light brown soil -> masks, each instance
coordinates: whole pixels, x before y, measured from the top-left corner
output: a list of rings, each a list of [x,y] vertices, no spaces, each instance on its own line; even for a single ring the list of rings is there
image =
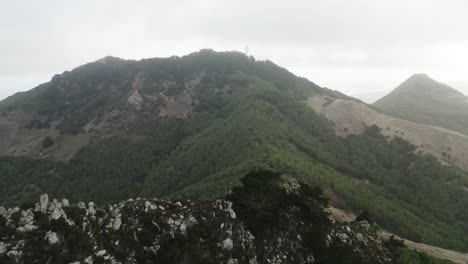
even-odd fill
[[[428,255],[441,259],[449,260],[455,263],[464,264],[468,264],[468,253],[462,253],[433,246],[431,246],[426,244],[418,243],[406,239],[402,239],[408,248],[423,252]],[[385,238],[389,238],[392,234],[386,231],[382,230],[378,234]],[[400,238],[398,236],[394,236]]]
[[[349,100],[333,99],[323,96],[315,96],[308,99],[308,105],[334,123],[337,134],[344,136],[358,134],[362,133],[366,126],[377,125],[381,130],[382,134],[391,137],[397,136],[407,140],[418,147],[419,151],[432,154],[442,161],[453,164],[463,169],[468,170],[468,136],[457,132],[438,127],[420,124],[397,118],[378,112],[372,109],[365,104]]]
[[[27,127],[30,120],[30,115],[19,112],[17,113],[12,113],[7,116],[0,117],[0,156],[25,156],[37,158],[45,158],[66,161],[70,160],[78,150],[89,143],[89,137],[81,134],[77,135],[72,135],[60,134],[58,130],[54,129],[53,127],[45,129],[31,129]],[[50,137],[54,141],[54,145],[46,149],[42,148],[42,142],[46,137]]]
[[[405,244],[408,248],[416,250],[437,258],[450,260],[455,263],[464,264],[468,264],[468,253],[462,253],[433,246],[427,245],[428,244],[417,243],[403,238]],[[330,207],[325,210],[330,213],[330,218],[335,221],[340,222],[345,222],[352,221],[357,217],[353,212],[333,207]],[[384,230],[380,230],[378,234],[384,238],[388,238],[394,234]],[[402,238],[395,236],[400,239]]]

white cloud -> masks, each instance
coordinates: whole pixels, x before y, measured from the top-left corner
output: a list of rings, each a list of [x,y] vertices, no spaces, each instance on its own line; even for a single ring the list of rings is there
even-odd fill
[[[213,48],[217,50],[242,50],[245,45],[249,45],[251,53],[259,59],[269,59],[321,85],[353,93],[377,89],[391,89],[414,72],[425,72],[442,81],[467,82],[465,71],[468,67],[468,18],[465,14],[468,10],[468,2],[460,0],[378,0],[280,1],[270,0],[250,1],[246,0],[230,1],[205,0],[161,1],[85,0],[72,2],[55,0],[29,1],[22,0],[12,1],[0,0],[0,96],[21,89],[31,88],[29,80],[35,76],[51,76],[85,63],[109,55],[132,59],[186,54],[204,48]],[[43,81],[41,77],[37,77],[36,85]]]

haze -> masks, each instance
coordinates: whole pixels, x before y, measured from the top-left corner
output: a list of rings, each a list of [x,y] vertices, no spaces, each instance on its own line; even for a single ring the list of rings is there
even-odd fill
[[[43,82],[48,81],[53,75],[108,55],[129,59],[182,55],[204,48],[219,50],[246,50],[258,59],[269,59],[282,66],[321,85],[363,98],[367,95],[384,92],[393,88],[413,73],[423,72],[440,81],[465,87],[468,82],[465,71],[468,67],[468,16],[468,2],[460,0],[431,1],[425,0],[402,1],[365,0],[339,1],[188,1],[94,1],[1,1],[0,16],[0,100],[18,91],[28,90]]]

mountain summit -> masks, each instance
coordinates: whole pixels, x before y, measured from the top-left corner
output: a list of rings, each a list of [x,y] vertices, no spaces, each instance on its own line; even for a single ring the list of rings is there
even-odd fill
[[[440,83],[425,74],[414,74],[390,93],[373,104],[377,108],[397,117],[420,123],[442,127],[467,134],[468,132],[468,97],[450,86]]]
[[[436,99],[454,99],[458,97],[465,97],[462,93],[458,91],[453,88],[446,85],[438,82],[430,77],[426,74],[422,73],[418,73],[413,75],[400,85],[393,91],[396,93],[408,94],[406,95],[414,94],[420,96],[430,96]],[[383,101],[384,97],[382,99],[378,101]]]

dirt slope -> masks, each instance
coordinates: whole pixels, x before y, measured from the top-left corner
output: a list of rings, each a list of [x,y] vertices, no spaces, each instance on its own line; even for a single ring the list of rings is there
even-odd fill
[[[336,132],[340,135],[344,136],[358,134],[362,133],[366,126],[375,125],[379,127],[384,135],[392,137],[397,136],[405,139],[417,146],[420,151],[433,154],[442,161],[455,165],[465,170],[468,170],[468,136],[463,134],[446,129],[438,127],[420,124],[394,117],[375,111],[365,104],[360,102],[340,99],[336,99],[325,96],[315,96],[309,98],[307,102],[314,110],[323,114],[324,116],[335,124]]]
[[[426,254],[437,258],[449,260],[455,263],[464,264],[468,264],[468,253],[463,253],[445,249],[421,243],[417,243],[407,239],[403,239],[406,246],[411,249],[412,249],[426,253]],[[353,221],[357,216],[350,211],[332,207],[326,209],[330,214],[330,218],[338,222],[346,222]],[[379,235],[386,239],[393,235],[393,234],[383,230],[379,231]],[[400,238],[399,236],[394,236]]]
[[[53,126],[49,128],[33,129],[27,127],[31,119],[29,114],[21,112],[14,112],[0,117],[0,156],[25,156],[37,158],[45,158],[64,161],[71,159],[78,150],[89,143],[89,137],[84,134],[79,134],[75,135],[69,134],[62,134],[57,130]],[[46,137],[52,139],[53,145],[49,147],[45,148],[41,145]]]

